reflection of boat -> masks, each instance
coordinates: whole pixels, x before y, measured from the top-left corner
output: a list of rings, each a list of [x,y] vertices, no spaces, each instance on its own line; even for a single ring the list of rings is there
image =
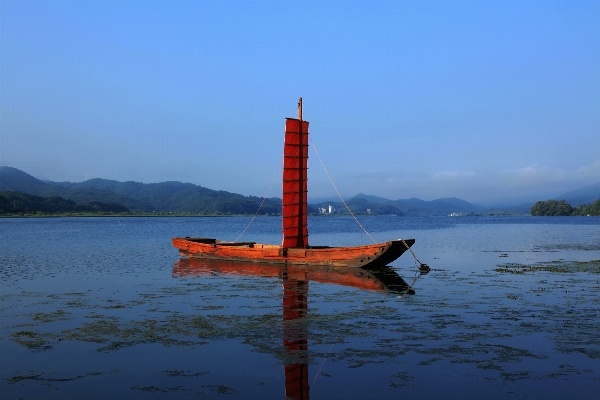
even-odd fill
[[[364,290],[372,290],[399,294],[414,293],[400,276],[391,268],[387,266],[372,268],[334,268],[323,266],[289,266],[269,264],[250,263],[182,258],[173,266],[173,277],[199,276],[216,274],[229,274],[246,276],[273,277],[333,284],[352,287]]]
[[[284,149],[282,216],[283,226],[283,241],[281,246],[251,242],[229,242],[208,238],[172,238],[173,245],[179,249],[182,255],[197,258],[279,264],[322,265],[352,267],[375,266],[385,266],[399,257],[414,243],[414,239],[390,241],[368,245],[349,247],[308,246],[307,209],[307,170],[308,148],[308,122],[302,119],[302,99],[300,99],[297,119],[286,118]]]
[[[308,333],[305,325],[301,320],[307,316],[308,282],[313,281],[321,283],[337,284],[364,290],[370,290],[400,294],[414,293],[409,285],[390,267],[368,268],[331,268],[319,266],[290,266],[267,264],[191,259],[184,258],[175,263],[173,270],[173,277],[210,276],[215,274],[224,275],[230,274],[235,275],[266,277],[277,277],[282,279],[283,295],[283,343],[286,350],[294,361],[284,365],[285,383],[285,399],[309,399],[309,382],[307,357],[308,345]]]

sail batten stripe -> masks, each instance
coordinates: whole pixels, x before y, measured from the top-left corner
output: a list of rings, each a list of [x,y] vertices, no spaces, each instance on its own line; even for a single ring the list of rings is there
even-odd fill
[[[282,200],[283,248],[300,248],[308,246],[307,209],[307,181],[308,139],[308,122],[297,119],[287,118],[285,128],[284,154]]]

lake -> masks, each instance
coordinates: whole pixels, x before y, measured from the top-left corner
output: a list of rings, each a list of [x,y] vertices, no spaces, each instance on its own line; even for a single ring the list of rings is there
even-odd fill
[[[407,251],[387,269],[358,275],[335,271],[289,270],[263,265],[233,265],[183,260],[169,242],[173,236],[202,236],[234,241],[250,221],[250,217],[156,218],[42,218],[0,219],[0,390],[3,398],[134,398],[295,398],[299,399],[408,397],[413,398],[597,398],[600,384],[600,263],[600,229],[600,217],[387,217],[360,217],[361,222],[377,241],[410,237],[417,240],[412,248],[417,258],[431,267],[429,274],[419,274],[417,260]],[[370,239],[350,217],[309,217],[310,245],[346,246],[370,243]],[[281,222],[279,217],[258,217],[239,240],[281,244]]]

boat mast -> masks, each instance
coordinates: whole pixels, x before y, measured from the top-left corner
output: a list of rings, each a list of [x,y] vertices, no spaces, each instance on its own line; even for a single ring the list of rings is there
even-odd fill
[[[299,128],[299,150],[298,154],[299,160],[298,174],[299,172],[298,187],[298,211],[298,222],[297,247],[304,246],[303,225],[304,214],[303,191],[303,184],[306,180],[306,171],[303,170],[303,136],[302,103],[302,99],[300,96],[298,103],[298,120],[300,121]],[[303,172],[305,173],[303,178]]]
[[[308,147],[308,122],[302,120],[302,97],[298,103],[298,114],[297,119],[291,118],[286,118],[284,149],[283,186],[282,218],[283,226],[283,239],[282,248],[302,248],[308,246],[307,207],[307,169]]]

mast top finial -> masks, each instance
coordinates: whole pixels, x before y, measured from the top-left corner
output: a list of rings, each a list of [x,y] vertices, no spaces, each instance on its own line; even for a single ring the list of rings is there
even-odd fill
[[[298,119],[301,120],[302,120],[302,97],[300,97],[298,103]]]

